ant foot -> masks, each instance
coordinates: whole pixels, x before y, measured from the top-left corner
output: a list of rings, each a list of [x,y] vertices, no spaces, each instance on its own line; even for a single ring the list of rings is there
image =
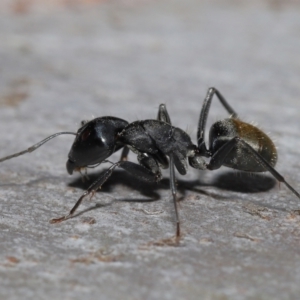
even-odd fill
[[[49,222],[52,224],[60,223],[61,222],[70,218],[70,215],[66,215],[68,216],[65,216],[58,218],[51,219]]]

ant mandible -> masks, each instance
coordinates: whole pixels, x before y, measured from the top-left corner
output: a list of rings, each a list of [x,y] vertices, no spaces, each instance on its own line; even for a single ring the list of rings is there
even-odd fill
[[[284,183],[300,200],[300,195],[274,168],[277,161],[277,151],[272,141],[266,134],[256,127],[240,120],[235,112],[216,88],[210,88],[204,101],[200,115],[197,133],[197,145],[193,144],[188,134],[179,128],[172,126],[170,117],[164,104],[160,104],[157,119],[144,120],[131,123],[115,117],[103,117],[94,119],[88,122],[83,121],[77,133],[67,132],[59,132],[47,138],[25,150],[0,159],[0,162],[34,151],[46,142],[59,135],[66,134],[72,134],[76,136],[68,156],[66,167],[69,174],[82,169],[94,167],[104,162],[116,151],[123,148],[120,160],[109,167],[81,196],[67,215],[49,221],[52,223],[57,223],[71,218],[86,196],[94,194],[112,174],[115,168],[119,167],[136,177],[148,182],[157,182],[162,179],[161,168],[170,168],[170,188],[172,193],[176,220],[176,237],[180,238],[180,224],[177,207],[175,173],[175,167],[182,176],[186,174],[188,166],[187,161],[191,167],[202,170],[214,170],[224,166],[243,171],[254,172],[262,172],[269,171],[278,181]],[[210,107],[214,95],[215,94],[231,117],[215,122],[210,129],[209,138],[209,148],[205,143],[205,128]],[[133,151],[137,156],[139,164],[127,161],[127,157],[129,150]],[[207,162],[202,157],[207,157],[211,160]]]

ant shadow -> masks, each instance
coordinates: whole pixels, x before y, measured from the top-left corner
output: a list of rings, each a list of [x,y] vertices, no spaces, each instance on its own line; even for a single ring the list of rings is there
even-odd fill
[[[228,171],[228,172],[217,175],[211,185],[221,189],[231,191],[233,192],[248,193],[254,194],[255,193],[265,192],[275,187],[277,182],[274,178],[269,176],[262,173],[253,173],[233,171]]]
[[[180,201],[184,199],[187,191],[192,191],[200,194],[209,196],[220,200],[224,200],[228,199],[227,193],[211,194],[200,187],[215,187],[219,189],[231,192],[235,192],[253,194],[267,191],[271,189],[277,184],[275,179],[264,174],[232,171],[227,171],[220,174],[216,174],[210,182],[201,178],[201,172],[199,172],[198,179],[186,181],[181,179],[177,179],[177,190],[179,195],[178,200]],[[113,202],[117,201],[128,202],[151,202],[160,200],[161,196],[158,190],[169,190],[169,178],[163,178],[159,183],[154,183],[144,182],[134,177],[122,170],[115,170],[109,179],[104,184],[99,192],[112,193],[115,186],[120,184],[130,189],[138,191],[143,197],[134,199],[130,198],[114,199]],[[101,171],[101,172],[90,174],[88,180],[83,181],[81,177],[79,177],[67,184],[71,187],[79,188],[85,190],[106,171]],[[104,205],[98,204],[93,208],[101,207]]]

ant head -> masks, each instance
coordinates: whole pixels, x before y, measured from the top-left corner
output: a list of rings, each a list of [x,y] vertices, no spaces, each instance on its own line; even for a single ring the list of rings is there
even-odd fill
[[[101,118],[97,118],[84,124],[78,131],[74,142],[68,155],[68,160],[66,165],[68,173],[72,174],[74,170],[79,170],[86,167],[101,163],[113,153],[123,147],[123,145],[116,143],[116,135],[127,126],[128,122],[124,120],[113,117],[103,117]]]

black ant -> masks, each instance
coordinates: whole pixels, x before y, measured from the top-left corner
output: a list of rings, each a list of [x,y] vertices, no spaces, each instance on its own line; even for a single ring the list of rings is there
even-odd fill
[[[251,172],[262,172],[269,171],[278,181],[283,183],[300,199],[299,193],[291,186],[285,180],[274,168],[277,161],[277,151],[272,141],[266,134],[256,127],[240,120],[235,112],[216,88],[210,88],[204,101],[200,115],[197,134],[197,145],[193,144],[188,134],[179,128],[172,126],[165,104],[160,104],[157,120],[151,119],[131,123],[115,117],[103,117],[94,119],[88,122],[83,121],[77,133],[67,132],[62,132],[54,134],[24,151],[2,158],[0,162],[35,150],[54,137],[64,134],[72,134],[76,136],[68,156],[66,167],[69,174],[82,169],[96,166],[106,161],[113,153],[122,148],[123,150],[120,161],[112,164],[82,195],[68,214],[60,218],[52,219],[50,223],[57,223],[71,218],[85,197],[95,193],[111,175],[115,168],[119,167],[131,174],[147,182],[157,182],[162,179],[161,168],[170,168],[170,188],[172,193],[176,220],[176,238],[180,238],[180,224],[178,214],[176,195],[175,168],[182,175],[186,175],[188,164],[194,168],[202,170],[214,170],[220,168],[222,165],[239,170]],[[209,135],[209,148],[205,143],[205,128],[210,106],[215,93],[221,103],[230,115],[227,119],[218,121],[212,125]],[[137,156],[139,164],[127,161],[127,157],[129,150],[133,151]],[[210,162],[206,162],[202,157],[210,157]]]

